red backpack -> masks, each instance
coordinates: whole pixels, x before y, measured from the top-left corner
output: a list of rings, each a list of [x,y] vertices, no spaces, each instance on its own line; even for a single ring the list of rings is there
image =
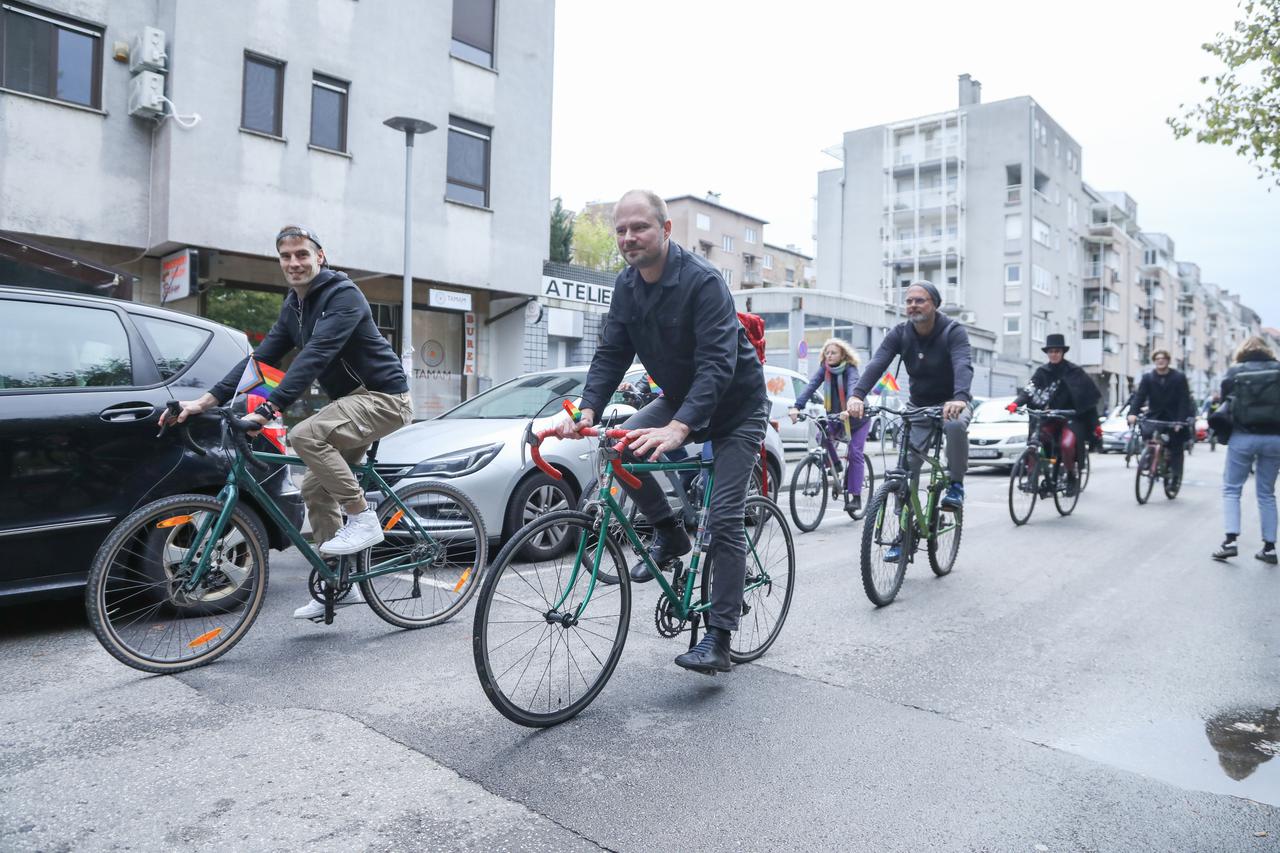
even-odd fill
[[[748,313],[738,312],[737,316],[746,333],[748,339],[754,347],[761,363],[765,363],[765,340],[764,336],[765,328],[763,319],[757,315]]]

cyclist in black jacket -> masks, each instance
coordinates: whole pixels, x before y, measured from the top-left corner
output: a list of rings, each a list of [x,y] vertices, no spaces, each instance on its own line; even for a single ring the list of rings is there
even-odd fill
[[[1156,420],[1181,422],[1180,426],[1171,430],[1168,447],[1170,460],[1175,476],[1180,480],[1183,472],[1184,450],[1190,431],[1186,422],[1194,415],[1194,403],[1186,376],[1170,366],[1171,358],[1167,350],[1158,350],[1152,355],[1156,369],[1145,374],[1129,400],[1128,424],[1134,425],[1143,406],[1147,406],[1147,416]],[[1149,438],[1154,428],[1143,427],[1143,439]]]
[[[1062,334],[1055,333],[1048,335],[1043,351],[1050,361],[1036,370],[1029,384],[1007,407],[1011,413],[1019,406],[1031,404],[1040,409],[1073,409],[1078,413],[1063,427],[1062,421],[1041,424],[1041,442],[1050,447],[1056,442],[1061,447],[1064,466],[1068,473],[1066,487],[1068,496],[1074,495],[1079,486],[1079,471],[1076,460],[1083,458],[1088,440],[1097,424],[1098,415],[1096,406],[1101,397],[1098,387],[1081,367],[1065,359],[1065,354],[1069,349]]]

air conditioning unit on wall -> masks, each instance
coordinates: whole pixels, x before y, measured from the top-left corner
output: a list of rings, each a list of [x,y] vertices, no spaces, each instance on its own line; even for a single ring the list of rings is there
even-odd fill
[[[132,77],[130,81],[128,111],[131,116],[154,118],[161,116],[165,113],[164,92],[164,76],[152,71],[142,71]]]
[[[955,314],[955,319],[962,324],[974,324],[976,321],[976,312],[972,311],[962,311]]]

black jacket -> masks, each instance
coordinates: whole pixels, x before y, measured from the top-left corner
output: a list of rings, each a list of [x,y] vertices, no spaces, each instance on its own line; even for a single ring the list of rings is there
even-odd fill
[[[953,400],[971,401],[970,391],[973,375],[970,344],[965,327],[939,312],[933,329],[927,337],[919,336],[910,322],[900,323],[889,332],[864,370],[852,395],[863,400],[873,385],[879,381],[895,356],[901,355],[910,380],[910,402],[916,406],[935,406]]]
[[[285,357],[295,350],[301,348],[278,387],[267,398],[282,409],[294,403],[316,379],[332,400],[343,397],[362,385],[369,390],[394,394],[407,393],[408,382],[400,360],[375,325],[369,305],[363,294],[345,274],[325,268],[314,278],[301,304],[292,288],[285,296],[278,319],[254,352],[259,361],[278,368]],[[222,404],[234,396],[248,360],[247,356],[209,392]]]
[[[691,440],[698,441],[725,435],[762,409],[768,399],[760,360],[737,317],[734,302],[719,273],[708,262],[670,241],[662,278],[651,286],[632,267],[625,268],[618,276],[583,393],[583,408],[591,408],[598,416],[636,357],[663,391],[663,395],[678,407],[673,418],[689,426]]]
[[[1225,400],[1233,391],[1235,378],[1245,372],[1264,370],[1280,370],[1280,362],[1268,358],[1262,353],[1247,353],[1243,361],[1233,364],[1227,371],[1221,384],[1221,398]],[[1251,427],[1245,427],[1233,419],[1232,431],[1248,434],[1260,434],[1271,435],[1280,434],[1280,425],[1275,428]]]
[[[1098,419],[1097,405],[1101,398],[1101,394],[1096,384],[1081,367],[1065,360],[1056,365],[1046,363],[1037,368],[1029,384],[1041,394],[1035,394],[1029,389],[1023,389],[1014,400],[1019,406],[1033,402],[1033,397],[1047,394],[1047,398],[1035,401],[1037,408],[1054,409],[1075,409],[1080,414],[1074,419],[1087,426],[1094,426]]]
[[[1167,421],[1184,421],[1193,416],[1194,406],[1188,382],[1184,374],[1172,368],[1162,376],[1154,370],[1145,374],[1129,400],[1129,414],[1139,415],[1144,404],[1148,407],[1147,416],[1153,419]]]

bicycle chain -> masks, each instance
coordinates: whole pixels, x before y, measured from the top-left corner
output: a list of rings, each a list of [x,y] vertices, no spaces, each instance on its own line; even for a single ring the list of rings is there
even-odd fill
[[[668,638],[673,638],[685,631],[689,630],[687,619],[679,619],[672,610],[672,601],[664,594],[660,594],[655,607],[655,626],[659,635]],[[678,594],[684,587],[686,573],[683,569],[673,576],[672,587]]]

